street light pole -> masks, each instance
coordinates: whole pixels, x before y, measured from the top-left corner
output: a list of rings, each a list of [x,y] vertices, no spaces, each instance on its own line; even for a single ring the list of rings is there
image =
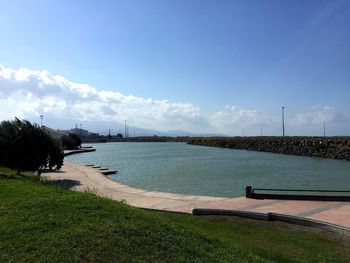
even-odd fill
[[[43,126],[43,124],[42,126],[44,116],[42,115],[40,115],[41,128]]]
[[[128,137],[127,136],[127,120],[125,120],[125,129],[124,138]]]
[[[285,129],[284,116],[284,112],[285,106],[282,106],[282,124],[283,134],[283,138],[285,135]]]

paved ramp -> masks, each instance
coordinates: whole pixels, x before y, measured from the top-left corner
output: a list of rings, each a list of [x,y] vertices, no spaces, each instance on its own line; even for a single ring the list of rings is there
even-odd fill
[[[59,172],[44,173],[43,175],[59,182],[66,182],[72,189],[80,191],[92,191],[99,195],[120,201],[124,201],[128,204],[136,207],[143,208],[186,213],[192,213],[193,208],[235,210],[264,213],[275,213],[296,216],[309,219],[317,220],[336,225],[350,229],[350,202],[304,201],[272,200],[264,200],[248,199],[244,197],[233,198],[213,197],[194,195],[186,195],[152,191],[130,187],[108,178],[92,167],[65,162],[65,164]],[[70,185],[69,182],[75,182]]]

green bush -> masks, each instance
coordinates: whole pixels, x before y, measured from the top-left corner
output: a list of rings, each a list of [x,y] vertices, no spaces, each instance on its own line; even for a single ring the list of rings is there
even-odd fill
[[[14,121],[4,121],[0,123],[0,164],[17,170],[18,172],[23,171],[40,171],[46,167],[58,169],[63,165],[63,153],[59,142],[55,139],[50,137],[48,133],[35,124],[34,125],[25,120],[22,121],[16,118]]]
[[[81,141],[80,137],[75,134],[70,133],[69,135],[65,135],[61,137],[61,141],[64,149],[66,150],[70,150],[75,149],[81,146]]]
[[[47,165],[50,170],[57,169],[55,170],[59,170],[62,166],[63,164],[64,154],[62,144],[57,139],[50,137],[51,143],[49,143],[48,160]]]

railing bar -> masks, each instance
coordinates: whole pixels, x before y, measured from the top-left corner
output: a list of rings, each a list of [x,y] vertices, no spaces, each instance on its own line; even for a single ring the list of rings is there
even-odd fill
[[[253,189],[252,186],[246,186],[246,198],[263,199],[270,199],[293,200],[304,200],[323,201],[327,201],[350,202],[350,195],[345,194],[335,195],[329,193],[350,193],[350,191],[332,190],[314,190],[308,189],[310,190],[292,189],[263,189],[259,188]],[[271,191],[266,193],[258,191]],[[279,192],[273,192],[277,190]],[[299,193],[294,192],[300,192]]]
[[[286,191],[303,192],[337,192],[346,193],[350,193],[350,191],[334,190],[309,190],[293,189],[265,189],[256,188],[252,189],[253,193],[255,191]]]

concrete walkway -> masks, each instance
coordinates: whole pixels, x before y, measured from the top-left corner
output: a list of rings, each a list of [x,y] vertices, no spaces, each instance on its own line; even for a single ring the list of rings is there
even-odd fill
[[[244,197],[232,198],[200,196],[196,195],[186,195],[152,191],[131,187],[112,180],[102,174],[96,169],[83,165],[73,164],[66,161],[60,172],[43,173],[43,175],[69,186],[75,190],[82,191],[91,191],[97,194],[114,200],[123,201],[130,205],[141,208],[188,213],[192,213],[193,208],[222,209],[246,211],[264,213],[275,213],[296,216],[309,219],[317,220],[336,225],[350,229],[350,202],[301,201],[271,200],[262,200],[248,199]]]

